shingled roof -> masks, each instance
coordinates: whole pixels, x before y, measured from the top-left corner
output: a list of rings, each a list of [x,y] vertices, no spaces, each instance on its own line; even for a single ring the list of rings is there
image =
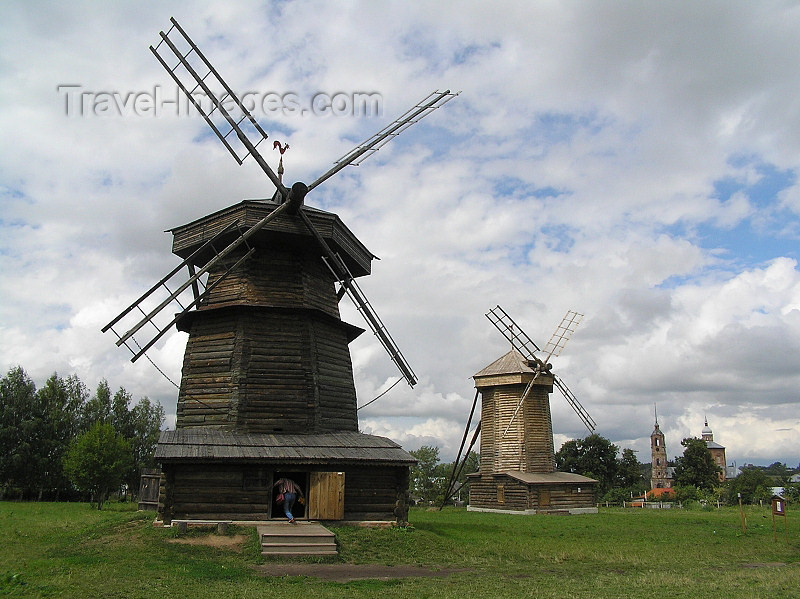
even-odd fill
[[[535,473],[510,471],[505,474],[527,484],[557,484],[561,483],[568,484],[595,484],[599,481],[588,477],[576,474],[564,472]]]
[[[244,434],[221,430],[200,427],[161,432],[154,459],[159,462],[194,461],[249,461],[303,464],[332,463],[340,464],[349,463],[353,464],[378,463],[384,465],[412,465],[417,461],[396,443],[385,437],[348,432],[312,435],[300,434]]]
[[[530,373],[535,373],[534,369],[528,365],[528,360],[519,352],[515,349],[513,349],[474,375],[476,377],[492,376],[509,374]]]

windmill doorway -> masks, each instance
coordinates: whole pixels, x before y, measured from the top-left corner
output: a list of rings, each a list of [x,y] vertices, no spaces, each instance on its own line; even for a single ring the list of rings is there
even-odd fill
[[[308,473],[304,472],[291,472],[275,471],[273,475],[273,484],[283,477],[291,480],[300,487],[302,492],[301,496],[308,499]],[[278,504],[276,500],[280,492],[278,488],[273,486],[271,493],[271,519],[287,519],[283,503]],[[306,508],[308,506],[296,501],[293,506],[291,512],[295,519],[304,519],[307,517]]]
[[[344,495],[345,473],[340,471],[288,472],[276,470],[273,474],[273,482],[283,478],[287,478],[295,482],[302,490],[302,495],[306,500],[306,506],[296,502],[291,511],[295,519],[328,520],[344,520]],[[283,505],[276,502],[279,490],[273,486],[271,498],[271,519],[277,520],[286,519]]]

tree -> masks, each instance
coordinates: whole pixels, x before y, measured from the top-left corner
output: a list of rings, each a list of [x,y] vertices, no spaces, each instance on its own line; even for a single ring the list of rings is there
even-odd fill
[[[761,500],[765,500],[771,498],[771,493],[772,481],[762,468],[754,467],[742,467],[739,475],[735,478],[727,482],[727,488],[726,501],[732,505],[738,503],[738,494],[741,493],[741,498],[743,503],[755,503]]]
[[[710,490],[719,485],[719,474],[721,470],[715,463],[705,441],[694,437],[682,439],[681,445],[685,447],[683,456],[676,459],[674,481],[676,486],[693,486],[703,490]]]
[[[39,390],[21,367],[17,366],[9,371],[0,381],[0,499],[13,490],[21,500],[27,495],[41,500],[45,495],[56,500],[75,489],[64,473],[64,457],[71,442],[80,434],[87,431],[96,423],[108,423],[130,443],[132,453],[125,479],[131,489],[138,490],[141,469],[153,466],[153,454],[164,418],[164,408],[157,402],[152,402],[146,397],[131,408],[132,396],[122,387],[112,396],[107,380],[101,380],[93,397],[75,374],[63,379],[55,372]]]
[[[442,469],[437,469],[439,462],[439,448],[430,446],[422,446],[419,450],[408,452],[417,460],[417,464],[411,468],[410,476],[413,496],[418,499],[425,502],[435,502],[442,499],[447,481]]]
[[[107,381],[103,379],[99,382],[94,396],[84,404],[82,418],[82,430],[88,430],[94,424],[98,422],[108,422],[111,420],[112,408],[112,395]]]
[[[783,463],[779,462],[775,462],[763,469],[766,475],[770,476],[776,484],[775,486],[783,486],[788,484],[791,473],[790,469]]]
[[[129,405],[133,400],[132,396],[125,388],[120,387],[111,400],[111,407],[109,417],[112,425],[116,431],[124,437],[129,439],[133,437],[132,415],[129,409]]]
[[[597,434],[592,434],[583,439],[571,440],[565,443],[555,455],[557,469],[561,471],[584,475],[599,481],[598,492],[600,496],[605,495],[615,484],[619,467],[617,459],[618,447],[605,438]]]
[[[791,502],[796,502],[800,501],[800,483],[789,483],[784,486],[784,497],[788,499]]]
[[[96,422],[90,429],[78,437],[70,446],[64,459],[64,470],[78,489],[90,492],[97,503],[98,510],[102,509],[102,505],[111,490],[120,486],[132,461],[130,443],[117,433],[110,423]]]
[[[449,501],[453,502],[460,499],[463,500],[467,487],[469,481],[467,477],[469,474],[479,471],[480,457],[478,453],[471,451],[462,458],[458,465],[454,462],[448,463],[442,463],[436,466],[434,473],[434,479],[442,482],[441,491],[437,496],[436,501],[440,506],[445,504]],[[458,468],[460,464],[461,468],[457,473],[457,477],[452,482],[452,488],[448,489],[450,483],[453,476],[454,468]],[[445,501],[445,494],[450,491],[450,497]]]
[[[21,499],[22,494],[29,485],[31,470],[30,466],[35,445],[31,441],[32,427],[30,422],[36,399],[36,386],[20,365],[10,369],[0,382],[0,486],[0,496],[4,495],[7,490],[11,488],[18,490]]]
[[[633,449],[626,448],[622,450],[621,458],[619,461],[617,475],[616,486],[623,489],[640,490],[645,491],[641,465],[638,460]]]
[[[126,479],[129,487],[137,493],[142,468],[151,468],[155,466],[154,455],[161,428],[165,418],[164,409],[159,402],[153,403],[145,396],[133,407],[129,414],[129,435],[128,439],[132,450],[132,464]]]
[[[80,414],[85,398],[80,382],[74,375],[64,380],[54,373],[37,393],[37,406],[39,419],[37,423],[38,497],[40,501],[45,490],[51,491],[57,499],[60,490],[68,486],[63,470],[63,458],[69,444],[79,432]]]

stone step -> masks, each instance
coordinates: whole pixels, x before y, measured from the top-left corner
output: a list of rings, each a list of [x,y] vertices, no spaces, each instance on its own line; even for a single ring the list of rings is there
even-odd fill
[[[277,536],[279,535],[261,535],[261,544],[264,545],[271,543],[277,543],[283,545],[310,545],[319,544],[323,545],[327,543],[335,543],[332,537],[325,536],[295,535]]]
[[[276,543],[262,543],[262,555],[336,555],[338,551],[335,543],[286,544]]]
[[[333,533],[316,522],[299,522],[292,524],[283,521],[266,523],[258,526],[258,531],[261,541],[262,555],[279,555],[283,556],[300,555],[336,555],[338,551]]]

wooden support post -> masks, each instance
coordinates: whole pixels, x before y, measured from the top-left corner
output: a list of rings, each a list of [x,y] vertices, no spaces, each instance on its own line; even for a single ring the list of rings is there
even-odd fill
[[[742,530],[743,533],[746,532],[746,521],[743,509],[741,494],[742,493],[738,493],[738,500],[740,511],[741,522]]]
[[[775,542],[777,542],[776,527],[775,517],[775,513],[773,510],[772,514],[773,534],[774,543]]]

